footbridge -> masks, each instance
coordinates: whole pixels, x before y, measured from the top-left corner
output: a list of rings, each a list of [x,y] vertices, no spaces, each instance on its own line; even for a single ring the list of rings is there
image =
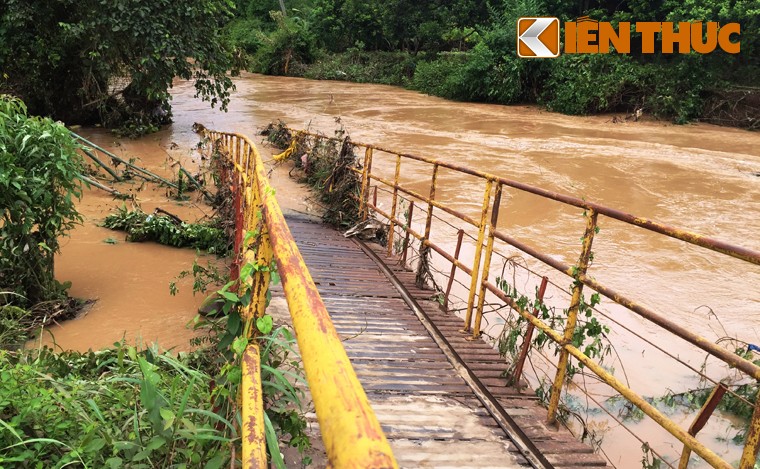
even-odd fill
[[[663,355],[681,364],[712,391],[686,418],[674,418],[603,363],[604,354],[593,338],[619,318],[595,307],[602,300],[636,317],[643,328],[653,329],[669,343],[692,347],[756,384],[760,370],[750,354],[738,354],[695,333],[667,315],[596,280],[591,273],[594,239],[601,222],[609,220],[753,267],[760,265],[760,253],[589,202],[449,162],[295,130],[285,131],[292,154],[312,154],[331,147],[338,155],[322,184],[327,192],[342,186],[347,200],[338,215],[361,223],[352,238],[324,224],[282,214],[257,147],[244,135],[203,129],[203,139],[230,163],[229,177],[235,197],[237,265],[275,266],[282,283],[270,290],[270,269],[256,269],[251,281],[254,300],[244,313],[248,319],[264,315],[268,292],[286,299],[330,468],[449,467],[603,467],[611,464],[602,452],[572,433],[573,395],[580,393],[579,378],[591,379],[619,404],[609,417],[619,418],[621,408],[637,412],[675,443],[676,458],[660,455],[661,445],[634,434],[645,447],[644,457],[661,460],[662,466],[685,468],[692,464],[749,469],[755,466],[760,435],[760,407],[756,396],[746,396],[724,382],[721,376],[692,366],[666,345],[651,342]],[[575,262],[539,250],[517,233],[500,228],[500,213],[507,192],[581,212],[576,240],[581,238]],[[258,344],[251,340],[243,357],[242,426],[242,462],[245,468],[268,468]],[[721,450],[698,435],[723,398],[744,401],[752,410],[737,457],[727,461]],[[463,210],[437,192],[442,179],[461,179],[483,188],[476,201]],[[412,165],[430,171],[427,181],[405,179],[404,170]],[[509,263],[508,250],[517,250],[534,264]],[[631,460],[642,461],[640,445],[631,447]],[[647,341],[649,336],[627,323],[633,334]],[[380,236],[382,245],[359,239]],[[584,399],[598,399],[599,393],[586,392]]]

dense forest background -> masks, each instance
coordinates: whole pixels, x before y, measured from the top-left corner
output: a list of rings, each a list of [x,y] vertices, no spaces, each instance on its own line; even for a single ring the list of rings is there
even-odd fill
[[[755,0],[580,0],[390,0],[382,2],[354,0],[238,0],[234,20],[224,28],[226,36],[249,57],[247,68],[259,73],[393,84],[456,100],[502,103],[537,103],[553,111],[571,114],[614,112],[632,113],[637,110],[681,123],[697,119],[753,128],[760,128],[760,4]],[[563,55],[556,59],[526,60],[516,57],[516,20],[522,16],[557,16],[562,21],[571,21],[584,15],[616,25],[619,21],[700,21],[737,22],[741,24],[741,53],[641,55],[633,43],[632,54]]]
[[[3,0],[0,4],[0,93],[15,95],[26,101],[31,114],[45,115],[71,123],[99,123],[139,135],[171,120],[170,89],[174,77],[194,80],[200,97],[225,107],[234,84],[229,76],[242,69],[268,74],[392,84],[451,99],[509,104],[534,102],[552,111],[573,114],[640,111],[680,123],[697,120],[760,129],[760,6],[757,0],[385,0],[88,0]],[[697,21],[738,22],[741,26],[741,53],[733,55],[720,51],[709,54],[640,54],[634,41],[631,54],[563,55],[556,59],[527,60],[516,57],[516,20],[522,16],[554,16],[568,22],[586,14],[599,21]]]

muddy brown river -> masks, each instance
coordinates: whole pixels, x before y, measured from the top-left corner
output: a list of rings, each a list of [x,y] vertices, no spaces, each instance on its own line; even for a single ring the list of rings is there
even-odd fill
[[[759,251],[760,247],[760,134],[702,124],[678,126],[656,121],[613,123],[612,116],[572,117],[545,112],[535,107],[456,103],[393,87],[249,75],[235,79],[236,87],[228,114],[209,110],[206,104],[194,99],[192,84],[175,82],[173,108],[175,123],[168,129],[136,142],[118,142],[103,132],[87,132],[96,142],[126,154],[139,154],[145,165],[169,173],[166,156],[187,161],[197,138],[190,128],[195,121],[218,130],[236,131],[252,136],[271,120],[280,119],[297,128],[308,128],[330,134],[341,124],[354,140],[462,164],[533,185],[568,194]],[[595,260],[591,273],[598,279],[713,341],[725,335],[760,345],[760,268],[604,219],[595,244]],[[75,231],[56,264],[59,280],[72,280],[74,295],[99,299],[85,317],[51,329],[57,343],[64,348],[104,347],[123,336],[183,347],[192,335],[184,326],[199,302],[186,283],[177,298],[168,296],[168,282],[195,259],[195,253],[158,246],[124,243],[122,235],[89,224]],[[550,254],[573,264],[577,258],[583,224],[582,213],[507,190],[499,227]],[[649,397],[695,388],[699,383],[695,375],[676,363],[667,363],[642,343],[612,326],[611,336],[629,380],[635,390]],[[592,415],[593,425],[603,438],[603,448],[618,467],[641,467],[641,444],[610,419]],[[698,369],[705,357],[647,322],[609,305],[607,311]],[[727,416],[717,414],[699,436],[714,450],[730,461],[736,461],[742,449],[729,441],[736,432],[729,424],[743,425]],[[475,212],[483,197],[479,182],[448,177],[439,185],[439,196],[465,211]],[[657,442],[654,447],[673,458],[681,448],[647,420],[626,424]],[[96,221],[117,204],[101,194],[89,192],[82,204],[88,219]],[[411,166],[404,170],[402,180],[426,189],[431,172]],[[161,193],[145,192],[146,208],[169,203]],[[171,207],[187,217],[202,215],[194,206]],[[676,414],[672,417],[688,428],[690,419]],[[453,235],[441,243],[453,250]],[[721,321],[707,318],[708,306]],[[102,242],[109,237],[119,238],[115,245]],[[727,374],[714,367],[716,379]]]

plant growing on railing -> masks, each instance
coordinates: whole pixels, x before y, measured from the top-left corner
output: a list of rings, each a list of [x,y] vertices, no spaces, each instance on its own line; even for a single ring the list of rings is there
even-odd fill
[[[610,328],[598,321],[594,314],[594,309],[600,302],[600,297],[598,293],[593,293],[588,302],[582,294],[578,308],[578,320],[570,343],[592,359],[597,359],[601,362],[612,353],[612,347],[607,338]],[[549,306],[538,298],[538,287],[536,287],[535,295],[532,299],[521,293],[501,276],[496,278],[497,285],[506,295],[510,296],[521,310],[531,313],[535,310],[538,314],[538,318],[555,330],[563,330],[568,314],[568,309],[563,309],[559,313],[557,308]],[[527,325],[527,320],[520,315],[510,311],[498,343],[499,350],[501,355],[508,358],[509,363],[514,366],[518,357],[520,346],[519,339],[524,336],[524,330]],[[537,330],[532,342],[532,347],[537,350],[542,350],[548,346],[552,347],[554,352],[558,353],[561,348],[560,344],[554,343],[544,331]],[[575,364],[569,359],[567,367],[567,376],[568,382],[585,366],[581,363]],[[511,375],[513,368],[506,372]]]
[[[286,468],[279,449],[279,442],[282,438],[286,444],[296,448],[302,453],[312,446],[306,432],[303,401],[304,393],[300,385],[305,384],[298,354],[294,348],[295,340],[289,328],[283,325],[275,326],[272,316],[266,315],[259,318],[243,320],[242,312],[254,301],[251,285],[254,274],[268,272],[271,284],[277,284],[279,280],[274,263],[267,265],[247,263],[241,266],[239,278],[224,285],[215,295],[222,300],[217,314],[206,316],[197,315],[193,322],[194,328],[208,331],[210,338],[205,340],[215,344],[219,372],[215,379],[215,387],[212,396],[217,412],[221,411],[223,415],[234,415],[238,412],[237,398],[242,378],[241,358],[250,341],[258,341],[261,352],[261,379],[264,398],[266,433],[268,450],[272,463],[278,468]],[[266,290],[266,306],[271,298],[271,292]],[[308,465],[309,457],[304,455],[304,463]],[[247,234],[246,241],[252,236]]]

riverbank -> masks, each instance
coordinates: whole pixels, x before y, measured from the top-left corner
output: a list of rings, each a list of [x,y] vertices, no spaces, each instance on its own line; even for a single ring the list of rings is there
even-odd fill
[[[590,58],[568,63],[567,67],[588,69],[583,78],[553,79],[545,73],[532,70],[519,61],[512,64],[513,70],[492,76],[495,71],[476,63],[481,60],[476,51],[465,52],[427,53],[350,51],[339,53],[321,51],[311,60],[304,62],[293,60],[286,69],[261,68],[254,57],[251,71],[276,75],[397,86],[435,96],[462,102],[504,104],[532,104],[546,110],[568,115],[612,114],[618,120],[637,120],[642,117],[678,123],[701,122],[753,130],[760,130],[760,88],[736,84],[670,83],[665,73],[652,65],[637,65],[628,59],[614,58]]]

